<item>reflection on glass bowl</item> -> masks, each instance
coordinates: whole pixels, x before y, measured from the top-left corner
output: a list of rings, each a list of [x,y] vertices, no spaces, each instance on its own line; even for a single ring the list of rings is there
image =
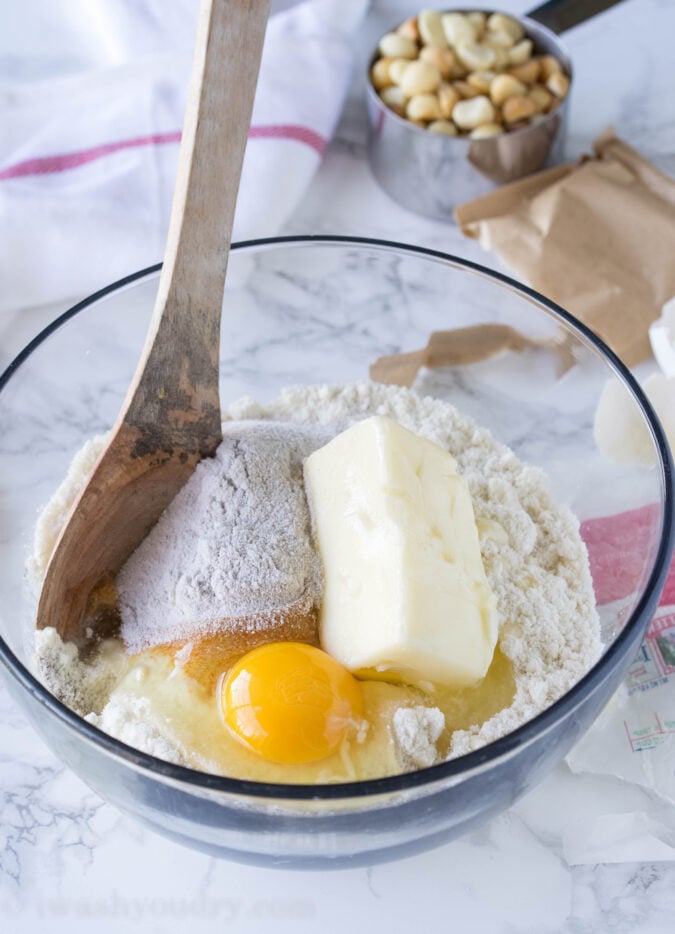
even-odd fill
[[[225,404],[245,394],[265,402],[289,384],[338,383],[364,378],[376,358],[424,347],[431,333],[488,324],[506,325],[527,337],[525,348],[470,363],[419,372],[415,388],[451,401],[523,458],[548,473],[552,494],[585,524],[605,515],[643,511],[641,550],[613,548],[621,594],[596,588],[604,647],[601,658],[588,674],[552,706],[508,735],[476,751],[430,768],[385,779],[322,786],[278,785],[222,778],[169,764],[127,746],[96,729],[61,704],[33,677],[31,656],[34,601],[23,581],[36,515],[65,474],[71,458],[87,439],[112,426],[139,356],[158,281],[157,268],[145,270],[106,289],[67,312],[26,348],[0,380],[0,503],[3,533],[0,542],[0,655],[12,695],[53,751],[102,797],[164,835],[215,855],[268,866],[322,867],[366,865],[428,849],[461,834],[509,806],[552,768],[588,727],[623,679],[657,603],[672,549],[673,501],[672,467],[664,437],[637,385],[615,357],[586,329],[546,299],[498,274],[450,256],[398,244],[341,238],[284,238],[237,245],[232,252],[224,307],[221,353],[221,398]],[[610,375],[622,380],[653,444],[656,468],[617,466],[604,460],[593,441],[593,415],[599,394]],[[550,344],[562,336],[568,358],[563,376]]]

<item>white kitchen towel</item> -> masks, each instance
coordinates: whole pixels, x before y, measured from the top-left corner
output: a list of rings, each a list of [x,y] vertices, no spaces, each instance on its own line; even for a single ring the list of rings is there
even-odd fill
[[[14,70],[20,80],[10,81],[4,56],[0,73],[0,313],[86,295],[120,277],[161,260],[165,242],[199,0],[182,0],[158,6],[157,0],[135,0],[134,4],[110,0],[65,0],[55,30],[56,47],[45,36],[43,49],[61,47],[65,73],[44,80],[28,80],[20,67]],[[276,234],[304,194],[338,121],[351,72],[353,35],[368,7],[368,0],[309,0],[272,16],[268,24],[250,136],[245,159],[234,231],[235,240]],[[25,17],[36,23],[33,0],[25,0]],[[11,61],[20,60],[20,46]]]

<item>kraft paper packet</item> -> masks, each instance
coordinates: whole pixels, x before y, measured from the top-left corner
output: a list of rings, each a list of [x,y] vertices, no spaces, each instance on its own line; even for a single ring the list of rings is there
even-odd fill
[[[464,366],[491,358],[508,351],[520,352],[529,348],[549,349],[556,357],[556,372],[560,377],[575,363],[573,353],[563,333],[551,338],[535,339],[527,337],[508,325],[491,323],[432,333],[425,347],[418,350],[379,357],[369,367],[369,378],[375,382],[412,387],[421,368]]]
[[[594,143],[594,157],[584,157],[579,163],[552,168],[507,185],[455,209],[455,217],[463,232],[497,253],[504,263],[528,284],[572,313],[601,337],[629,367],[651,356],[648,327],[659,316],[662,304],[675,294],[675,183],[608,129]]]

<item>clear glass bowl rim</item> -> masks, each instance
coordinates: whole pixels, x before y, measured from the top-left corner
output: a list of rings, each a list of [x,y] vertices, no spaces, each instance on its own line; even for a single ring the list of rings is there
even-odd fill
[[[463,268],[500,284],[538,303],[566,324],[596,350],[624,380],[647,423],[658,453],[663,493],[663,520],[657,553],[649,579],[630,618],[600,659],[569,691],[538,715],[513,731],[477,750],[431,767],[385,778],[321,785],[266,783],[217,776],[169,763],[127,745],[90,724],[54,697],[23,664],[0,636],[0,660],[11,677],[53,715],[108,755],[126,761],[128,765],[170,782],[239,797],[295,801],[367,798],[435,784],[470,773],[508,756],[521,745],[531,742],[569,714],[586,693],[602,682],[611,669],[615,658],[645,620],[646,613],[654,604],[664,585],[675,540],[674,508],[675,490],[673,460],[662,427],[649,402],[632,374],[608,346],[585,325],[564,309],[538,292],[502,273],[442,251],[376,238],[329,235],[298,235],[253,239],[232,244],[232,251],[263,251],[286,246],[322,246],[363,247],[437,260],[455,267]],[[124,277],[94,293],[59,315],[25,346],[0,376],[0,392],[16,371],[49,336],[77,314],[108,295],[157,273],[163,265],[159,263]]]

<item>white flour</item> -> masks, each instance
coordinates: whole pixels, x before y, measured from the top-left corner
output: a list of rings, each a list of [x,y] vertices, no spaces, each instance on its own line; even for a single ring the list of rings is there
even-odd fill
[[[315,558],[309,545],[304,492],[288,493],[298,477],[297,460],[355,421],[376,414],[387,416],[450,451],[468,482],[479,527],[485,571],[498,603],[501,650],[513,665],[516,692],[512,704],[483,723],[453,734],[449,756],[458,756],[506,734],[549,706],[586,673],[600,653],[599,631],[586,551],[579,536],[577,521],[569,511],[552,503],[543,473],[518,461],[512,452],[446,402],[418,396],[410,390],[365,382],[339,387],[292,387],[265,407],[245,398],[229,408],[228,419],[294,423],[298,432],[270,424],[270,437],[283,430],[281,469],[269,450],[246,461],[255,465],[245,482],[250,486],[255,475],[268,499],[259,530],[272,529],[271,543],[261,543],[270,563],[261,574],[242,563],[257,523],[257,506],[218,504],[218,497],[231,492],[227,482],[221,487],[212,467],[204,464],[200,474],[209,477],[209,492],[185,494],[190,503],[206,505],[206,513],[192,522],[188,545],[177,541],[185,530],[166,524],[174,540],[163,545],[174,573],[185,559],[186,579],[179,585],[203,604],[202,617],[213,619],[213,596],[224,593],[224,616],[236,611],[251,612],[256,608],[248,589],[252,581],[269,602],[294,598],[316,586]],[[125,623],[124,635],[134,646],[160,639],[160,615],[154,602],[159,592],[150,579],[166,573],[139,549],[138,565],[122,588],[130,598],[132,577],[139,596],[147,585],[146,610],[133,612]],[[440,724],[433,712],[400,716],[394,730],[403,758],[428,765]],[[200,551],[200,561],[191,560],[200,536],[208,543],[221,542],[230,561],[236,539],[244,547],[231,568],[210,574],[211,558]],[[43,676],[57,696],[62,687],[54,677],[54,647],[44,634],[37,645]],[[152,739],[144,734],[143,718],[131,726],[125,717],[125,741],[146,750]],[[235,522],[230,539],[206,526],[220,510]],[[282,542],[293,542],[293,553],[278,575],[273,565]],[[35,550],[35,570],[43,570],[47,546],[38,540]],[[299,496],[283,519],[290,527],[278,524],[287,505],[276,497]],[[276,476],[267,487],[256,471],[264,466]],[[186,617],[169,624],[185,631]],[[268,435],[259,428],[259,438],[264,449]],[[71,681],[81,677],[75,664],[71,670]],[[240,477],[238,490],[244,498],[244,479]],[[226,432],[240,428],[226,421]],[[178,751],[164,757],[179,761]],[[64,489],[55,495],[63,503]]]
[[[230,413],[237,418],[291,418],[302,423],[352,422],[376,414],[387,416],[448,450],[457,459],[458,469],[468,482],[481,535],[481,549],[487,576],[497,600],[500,623],[499,644],[513,664],[516,691],[513,703],[484,723],[452,734],[451,756],[459,755],[489,743],[535,716],[563,694],[586,673],[600,655],[599,628],[586,550],[579,536],[578,522],[571,512],[554,504],[543,472],[518,461],[513,452],[448,403],[398,387],[365,382],[339,387],[322,386],[289,388],[265,408],[248,399],[234,405]]]
[[[445,726],[445,717],[440,709],[418,706],[407,708],[399,708],[394,712],[392,725],[401,757],[405,765],[415,768],[429,767],[437,761],[438,756],[436,744]]]

